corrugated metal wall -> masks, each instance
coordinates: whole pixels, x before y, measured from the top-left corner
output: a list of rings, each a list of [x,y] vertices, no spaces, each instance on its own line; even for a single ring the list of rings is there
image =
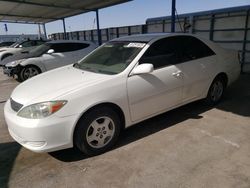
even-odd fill
[[[176,20],[176,32],[192,33],[203,37],[211,40],[221,45],[222,47],[237,50],[241,52],[243,72],[250,72],[250,6],[243,6],[241,7],[229,8],[210,11],[201,12],[179,15]],[[102,41],[105,42],[114,38],[128,35],[144,33],[169,32],[171,31],[171,17],[161,17],[157,18],[147,19],[146,25],[141,25],[121,27],[104,29],[101,30],[102,37]],[[89,30],[87,31],[79,31],[68,33],[68,39],[98,41],[97,32],[96,30]],[[49,36],[54,39],[63,39],[63,33],[57,33]]]

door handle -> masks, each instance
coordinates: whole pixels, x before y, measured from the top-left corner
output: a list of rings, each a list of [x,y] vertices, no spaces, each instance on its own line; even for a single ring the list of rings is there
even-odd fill
[[[182,76],[182,72],[181,71],[177,71],[177,72],[172,73],[173,76],[178,77]]]

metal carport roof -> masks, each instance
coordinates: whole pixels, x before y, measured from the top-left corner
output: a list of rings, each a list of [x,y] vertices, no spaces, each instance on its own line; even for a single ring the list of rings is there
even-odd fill
[[[72,16],[92,11],[95,11],[99,9],[118,4],[130,1],[132,0],[0,0],[0,22],[27,23],[42,24]]]

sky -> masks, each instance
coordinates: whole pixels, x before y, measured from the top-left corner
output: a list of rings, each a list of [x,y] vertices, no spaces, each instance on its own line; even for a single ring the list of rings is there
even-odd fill
[[[133,1],[110,7],[99,10],[100,26],[102,28],[114,27],[131,25],[144,24],[148,18],[167,16],[171,14],[171,0],[133,0]],[[176,7],[178,14],[209,10],[231,7],[246,5],[250,5],[250,0],[176,0]],[[96,29],[95,18],[95,12],[88,12],[90,13],[83,14],[65,19],[67,31],[74,31],[81,30]],[[8,27],[8,34],[38,34],[38,25],[24,24],[13,24],[7,23]],[[48,34],[59,32],[63,32],[62,20],[51,22],[46,24],[47,35]],[[0,35],[6,34],[4,27],[4,23],[0,23]]]

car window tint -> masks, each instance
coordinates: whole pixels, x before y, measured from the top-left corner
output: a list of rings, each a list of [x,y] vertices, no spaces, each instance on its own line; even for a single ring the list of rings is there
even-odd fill
[[[45,41],[37,41],[37,45],[40,45],[45,43]]]
[[[143,63],[148,63],[153,64],[153,65],[155,69],[163,67],[171,64],[175,64],[178,63],[178,54],[180,53],[181,49],[181,42],[179,38],[178,38],[168,37],[170,38],[166,38],[159,40],[152,44],[139,61],[141,65]]]
[[[190,36],[172,36],[174,37],[169,37],[162,39],[159,40],[152,44],[142,57],[139,62],[140,64],[145,63],[152,63],[155,69],[163,67],[170,65],[181,63],[188,61],[197,59],[213,55],[215,54],[208,46],[198,39],[194,37]]]
[[[198,59],[201,58],[210,56],[215,55],[214,51],[210,49],[207,45],[198,39],[194,37],[190,36],[179,36],[182,38],[183,42],[183,59],[192,60]]]
[[[24,42],[21,44],[23,48],[24,47],[30,47],[34,45],[34,41],[28,41]]]
[[[73,43],[72,49],[77,50],[79,50],[89,47],[90,44],[82,43]]]
[[[51,48],[52,49],[54,49],[55,53],[60,53],[74,51],[86,48],[90,45],[89,44],[81,43],[61,43],[57,44],[53,44]]]

